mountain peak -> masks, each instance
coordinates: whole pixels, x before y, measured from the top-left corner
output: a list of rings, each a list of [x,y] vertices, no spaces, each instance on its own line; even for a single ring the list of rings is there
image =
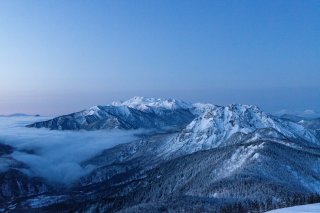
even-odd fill
[[[248,110],[252,110],[256,112],[258,111],[262,111],[259,107],[254,105],[240,104],[230,104],[226,106],[226,108],[233,111],[235,110],[244,111]]]
[[[184,101],[170,98],[169,99],[157,98],[152,98],[136,96],[126,101],[114,102],[111,104],[114,106],[122,106],[122,105],[144,111],[148,110],[151,108],[161,108],[171,110],[180,108],[187,109],[191,108],[192,104],[185,102]]]

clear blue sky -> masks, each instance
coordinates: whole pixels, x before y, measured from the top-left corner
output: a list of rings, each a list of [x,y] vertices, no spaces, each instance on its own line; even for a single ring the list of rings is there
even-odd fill
[[[209,102],[219,104],[238,103],[255,104],[268,111],[287,109],[299,110],[308,109],[320,110],[320,0],[249,0],[245,1],[199,0],[146,0],[82,1],[48,0],[44,1],[20,0],[0,0],[0,114],[19,112],[47,114],[59,114],[72,112],[97,104],[106,104],[114,100],[125,99],[135,96],[173,97],[191,101]]]

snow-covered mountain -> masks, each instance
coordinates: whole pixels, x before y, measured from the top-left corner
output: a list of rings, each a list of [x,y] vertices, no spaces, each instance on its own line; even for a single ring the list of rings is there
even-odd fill
[[[254,132],[256,132],[255,139],[261,138],[280,137],[281,139],[286,138],[301,144],[318,145],[319,141],[311,131],[296,123],[271,116],[261,110],[255,106],[234,104],[226,106],[207,105],[196,104],[197,112],[200,112],[198,117],[195,118],[174,140],[174,146],[189,153],[198,150],[208,149],[221,146],[224,146],[233,141],[240,141],[248,135]],[[269,131],[260,131],[258,135],[256,130],[266,129]]]
[[[54,130],[76,130],[83,129],[87,130],[110,129],[134,129],[143,128],[147,129],[167,127],[173,127],[185,125],[191,121],[194,117],[190,110],[191,106],[185,102],[172,99],[159,99],[149,98],[136,97],[124,102],[114,102],[113,104],[105,106],[95,106],[85,110],[67,115],[61,116],[50,120],[29,125],[28,127],[47,128]]]
[[[313,134],[301,125],[286,119],[281,119],[267,114],[255,106],[235,104],[225,106],[220,106],[208,104],[192,104],[173,99],[163,99],[135,97],[131,99],[123,102],[113,102],[112,105],[102,106],[95,106],[83,111],[55,118],[51,120],[37,123],[29,125],[28,127],[44,127],[52,129],[65,130],[73,130],[84,129],[88,130],[103,129],[112,129],[117,128],[121,129],[154,128],[160,128],[172,126],[181,127],[187,126],[181,132],[176,140],[180,145],[185,146],[191,143],[198,146],[194,149],[199,150],[203,148],[212,148],[221,145],[234,135],[245,135],[258,129],[271,128],[288,138],[292,138],[301,141],[308,141],[316,144],[319,142]]]
[[[95,168],[68,187],[60,186],[60,190],[51,190],[46,180],[37,179],[33,186],[46,186],[42,192],[35,191],[30,198],[25,195],[13,196],[3,208],[8,209],[8,205],[14,205],[16,210],[28,210],[33,207],[43,212],[58,208],[67,209],[73,211],[132,212],[261,212],[276,208],[305,203],[320,198],[320,146],[317,121],[304,121],[274,116],[264,112],[256,106],[236,104],[225,106],[198,103],[193,104],[173,99],[166,99],[135,97],[129,100],[114,103],[104,106],[97,106],[81,111],[49,120],[28,125],[28,127],[47,128],[54,130],[76,130],[144,129],[133,141],[103,150],[92,158],[81,163],[82,168]]]
[[[152,98],[140,97],[136,96],[126,101],[117,101],[112,103],[113,106],[125,106],[136,109],[142,111],[152,111],[171,110],[184,109],[188,109],[192,108],[192,104],[185,102],[181,100],[172,99]]]

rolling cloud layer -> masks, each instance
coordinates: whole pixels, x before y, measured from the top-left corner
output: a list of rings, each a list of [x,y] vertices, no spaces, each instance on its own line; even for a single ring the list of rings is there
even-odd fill
[[[25,125],[38,121],[49,119],[48,117],[0,117],[0,143],[9,145],[15,148],[15,152],[11,153],[11,157],[26,164],[30,168],[23,171],[31,176],[39,176],[47,179],[51,181],[66,183],[70,183],[93,170],[95,165],[91,165],[84,168],[80,164],[84,161],[89,159],[100,153],[104,149],[110,148],[118,144],[129,142],[136,139],[135,135],[141,131],[123,131],[119,130],[91,131],[79,131],[75,132],[69,131],[53,131],[45,129],[26,128]],[[10,167],[10,162],[2,161],[0,165],[2,171]]]

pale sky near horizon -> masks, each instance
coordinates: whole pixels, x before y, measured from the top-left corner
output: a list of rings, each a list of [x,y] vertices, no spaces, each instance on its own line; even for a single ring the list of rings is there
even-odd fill
[[[74,112],[98,104],[107,104],[115,100],[124,100],[136,96],[159,97],[171,97],[193,102],[206,102],[223,105],[230,103],[254,104],[269,112],[283,109],[296,110],[312,109],[320,112],[320,1],[314,0],[270,0],[266,1],[234,0],[219,1],[215,0],[179,0],[117,0],[111,1],[41,0],[0,0],[0,115],[20,112],[32,114],[56,115]]]

